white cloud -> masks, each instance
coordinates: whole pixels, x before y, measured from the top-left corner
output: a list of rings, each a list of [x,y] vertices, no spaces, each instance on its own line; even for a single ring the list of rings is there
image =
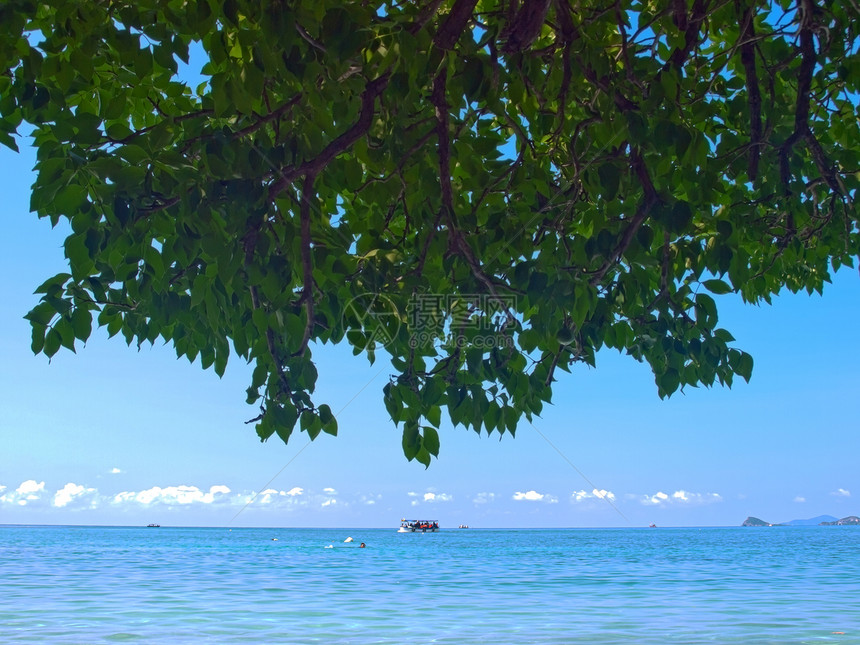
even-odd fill
[[[43,481],[38,483],[34,480],[27,480],[20,485],[15,491],[21,495],[25,495],[29,496],[34,495],[37,493],[44,492],[45,488],[45,482]],[[34,500],[37,497],[27,497]]]
[[[434,488],[424,493],[411,492],[407,492],[407,496],[412,498],[410,505],[414,507],[419,505],[422,501],[427,503],[446,502],[451,501],[453,498],[450,494],[433,492]]]
[[[585,490],[575,491],[571,494],[571,501],[576,502],[580,502],[585,500],[597,498],[598,499],[605,499],[612,501],[616,498],[615,494],[610,491],[595,488],[590,492]]]
[[[806,502],[806,499],[804,497],[800,496],[796,496],[793,501],[797,503],[802,503]]]
[[[474,504],[484,504],[493,502],[495,498],[495,493],[489,493],[483,492],[477,494],[475,498],[472,500]]]
[[[114,496],[113,503],[120,503],[133,501],[145,505],[160,503],[170,505],[188,505],[196,503],[210,504],[223,500],[225,495],[231,492],[229,487],[222,485],[217,485],[210,487],[209,491],[205,492],[195,486],[182,485],[162,488],[157,486],[138,492],[122,492]]]
[[[646,495],[641,498],[641,503],[647,505],[664,505],[675,504],[698,505],[714,503],[722,501],[722,497],[717,493],[694,493],[682,489],[674,492],[671,496],[661,491],[659,491],[653,495]]]
[[[428,492],[423,495],[423,500],[427,502],[444,502],[451,501],[452,496],[444,493],[438,493]]]
[[[525,492],[515,492],[511,499],[518,501],[542,501],[548,503],[555,503],[559,500],[553,496],[548,494],[541,494],[534,490],[532,490]]]
[[[65,507],[74,501],[79,502],[87,500],[90,508],[96,507],[98,503],[97,496],[97,492],[95,488],[87,488],[83,486],[69,482],[61,489],[56,492],[53,499],[53,506],[60,508]]]
[[[336,489],[329,487],[327,487],[322,490],[326,494],[332,495],[337,493]]]
[[[111,469],[110,474],[118,474],[122,473],[121,469],[115,467]]]
[[[286,497],[286,491],[279,491],[275,489],[267,489],[259,493],[254,503],[265,504],[269,504],[279,497]]]
[[[324,501],[321,505],[322,507],[326,507],[334,505],[337,503],[337,500],[333,498]]]
[[[253,492],[240,502],[244,504],[251,503],[255,505],[286,505],[291,507],[304,506],[314,503],[315,499],[308,499],[305,489],[298,487],[294,487],[287,491],[270,488],[264,490],[258,493],[255,498]],[[316,500],[320,500],[320,496],[316,496]]]
[[[45,492],[45,481],[37,482],[34,480],[26,480],[16,489],[0,496],[0,502],[2,502],[24,506],[30,502],[40,500],[41,494]],[[7,487],[3,486],[0,490],[1,493]]]
[[[645,504],[658,505],[664,503],[669,500],[669,496],[661,491],[658,491],[657,493],[651,496],[646,495],[642,501],[644,505]]]
[[[837,489],[837,490],[830,493],[831,495],[839,497],[850,497],[851,495],[850,491],[842,488]]]

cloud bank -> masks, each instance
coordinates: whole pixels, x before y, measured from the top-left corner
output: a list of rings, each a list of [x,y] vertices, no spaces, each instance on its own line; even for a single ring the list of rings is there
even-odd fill
[[[580,502],[592,499],[603,499],[611,501],[614,501],[616,497],[613,492],[602,489],[596,489],[596,488],[589,492],[585,490],[575,491],[571,494],[571,502]]]
[[[45,481],[37,482],[33,479],[22,482],[18,488],[0,496],[0,503],[15,504],[19,506],[25,506],[32,502],[39,501],[45,491]],[[0,493],[6,490],[6,485],[0,488]]]
[[[717,493],[693,493],[682,489],[670,494],[659,491],[652,495],[643,495],[640,500],[642,504],[654,506],[683,505],[701,505],[721,502],[723,499],[721,495]]]
[[[534,490],[530,490],[526,492],[520,492],[518,491],[513,494],[512,499],[515,501],[541,502],[548,503],[557,503],[558,499],[550,494],[540,493]]]

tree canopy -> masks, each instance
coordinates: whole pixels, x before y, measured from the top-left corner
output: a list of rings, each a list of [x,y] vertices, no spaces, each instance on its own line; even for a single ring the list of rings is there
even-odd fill
[[[453,424],[513,435],[520,420],[540,413],[560,372],[594,362],[599,348],[614,348],[650,365],[661,398],[685,387],[749,379],[753,360],[718,323],[717,295],[738,292],[747,302],[767,301],[782,289],[820,291],[832,271],[858,257],[858,36],[860,13],[856,0],[430,0],[397,2],[322,0],[112,0],[103,2],[6,0],[0,6],[0,142],[15,149],[19,135],[31,135],[38,155],[30,209],[55,223],[65,217],[72,227],[64,246],[69,271],[49,278],[36,290],[42,297],[30,313],[33,351],[51,355],[89,339],[94,323],[136,345],[161,339],[192,360],[223,375],[231,352],[255,367],[247,393],[260,439],[337,431],[331,408],[312,399],[317,375],[311,350],[319,343],[346,343],[372,361],[383,351],[392,363],[382,397],[393,421],[402,426],[404,455],[427,465],[438,452],[443,409]]]

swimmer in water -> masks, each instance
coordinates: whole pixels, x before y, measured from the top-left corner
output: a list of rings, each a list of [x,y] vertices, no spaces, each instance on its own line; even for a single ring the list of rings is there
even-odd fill
[[[366,546],[364,542],[362,542],[361,544],[360,542],[359,548],[366,548]]]

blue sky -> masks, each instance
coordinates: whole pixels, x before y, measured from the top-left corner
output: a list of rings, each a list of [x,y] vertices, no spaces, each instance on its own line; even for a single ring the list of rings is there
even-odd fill
[[[552,405],[534,425],[522,424],[515,438],[479,437],[471,430],[443,427],[440,458],[427,469],[402,457],[399,432],[389,420],[380,395],[389,371],[382,356],[373,367],[344,348],[315,347],[320,373],[317,402],[327,401],[339,415],[340,437],[321,436],[309,446],[306,435],[297,433],[288,447],[275,438],[262,445],[247,421],[256,411],[243,403],[251,369],[232,361],[224,379],[176,357],[170,345],[136,350],[99,329],[77,355],[63,349],[52,361],[31,354],[29,325],[22,317],[38,301],[32,290],[47,278],[64,269],[62,225],[55,230],[27,211],[34,156],[24,141],[21,155],[0,148],[0,173],[6,229],[0,247],[0,523],[261,526],[396,527],[403,516],[438,519],[442,526],[525,527],[738,525],[750,514],[775,522],[824,514],[860,514],[860,434],[858,428],[860,282],[856,269],[841,270],[823,297],[786,294],[771,307],[744,306],[731,295],[720,298],[721,322],[756,359],[752,382],[729,389],[692,389],[661,402],[648,367],[611,351],[599,353],[597,370],[579,366],[573,375],[561,374]]]

